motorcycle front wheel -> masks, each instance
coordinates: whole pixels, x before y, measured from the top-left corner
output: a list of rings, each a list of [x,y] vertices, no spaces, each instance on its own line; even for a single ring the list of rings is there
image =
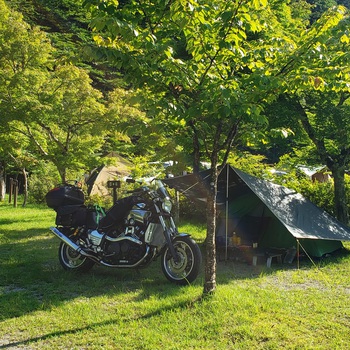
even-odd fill
[[[181,237],[176,237],[173,242],[173,244],[178,256],[178,261],[176,262],[172,256],[169,248],[166,248],[162,255],[162,270],[167,279],[172,282],[182,285],[188,284],[194,281],[197,277],[199,273],[202,261],[201,251],[196,243],[193,239],[188,236]]]
[[[95,263],[91,260],[88,258],[83,256],[70,247],[66,244],[62,242],[61,241],[59,248],[59,260],[62,267],[66,270],[73,270],[79,272],[86,272],[90,270],[93,266]]]

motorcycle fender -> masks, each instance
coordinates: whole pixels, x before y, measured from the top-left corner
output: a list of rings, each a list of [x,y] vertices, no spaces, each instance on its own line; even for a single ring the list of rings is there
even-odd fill
[[[191,235],[187,233],[178,233],[175,237],[175,238],[178,237],[188,237]]]

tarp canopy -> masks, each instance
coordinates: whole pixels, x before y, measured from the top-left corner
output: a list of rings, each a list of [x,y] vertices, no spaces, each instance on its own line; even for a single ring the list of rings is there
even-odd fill
[[[344,225],[297,192],[282,186],[257,178],[230,166],[226,166],[219,174],[218,185],[218,196],[217,201],[220,212],[221,221],[218,222],[218,235],[227,235],[227,229],[230,235],[234,230],[248,245],[256,241],[260,247],[271,248],[290,248],[296,245],[296,240],[301,240],[302,247],[311,255],[318,257],[336,250],[342,247],[341,241],[350,241],[350,228]],[[209,171],[205,171],[196,176],[192,174],[168,179],[164,182],[199,203],[204,203],[206,199],[206,188],[209,184]]]

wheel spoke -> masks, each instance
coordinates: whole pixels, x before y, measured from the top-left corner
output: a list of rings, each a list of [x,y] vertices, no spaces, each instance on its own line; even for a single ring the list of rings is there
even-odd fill
[[[69,270],[84,271],[88,271],[94,264],[94,262],[87,258],[83,256],[70,247],[64,243],[61,243],[59,250],[59,259],[61,264],[64,269]]]
[[[168,252],[166,267],[169,274],[175,279],[181,279],[185,278],[190,274],[193,267],[193,253],[189,246],[184,242],[176,242],[174,247],[178,255],[178,260],[176,263],[173,258],[170,254],[170,252]]]
[[[193,282],[196,278],[200,270],[202,258],[200,250],[198,246],[193,239],[188,236],[181,237],[176,237],[173,242],[174,248],[177,253],[178,257],[177,261],[175,261],[168,247],[164,252],[162,258],[162,269],[167,279],[178,284],[184,285]]]

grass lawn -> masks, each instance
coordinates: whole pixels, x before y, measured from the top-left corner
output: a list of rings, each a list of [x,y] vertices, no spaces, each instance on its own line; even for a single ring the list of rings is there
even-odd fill
[[[168,282],[162,273],[159,260],[144,270],[116,270],[103,267],[94,267],[92,271],[83,275],[72,274],[63,270],[59,264],[57,254],[59,242],[47,229],[54,223],[54,213],[51,209],[34,207],[14,208],[2,202],[0,206],[0,349],[226,349],[350,349],[350,245],[341,253],[313,264],[306,260],[301,262],[299,270],[295,264],[287,265],[272,264],[271,270],[262,265],[251,266],[241,262],[218,262],[217,280],[218,284],[216,293],[209,298],[202,299],[203,274],[192,285],[180,287]],[[197,241],[204,242],[205,228],[187,224],[181,227],[182,231],[189,231]]]

